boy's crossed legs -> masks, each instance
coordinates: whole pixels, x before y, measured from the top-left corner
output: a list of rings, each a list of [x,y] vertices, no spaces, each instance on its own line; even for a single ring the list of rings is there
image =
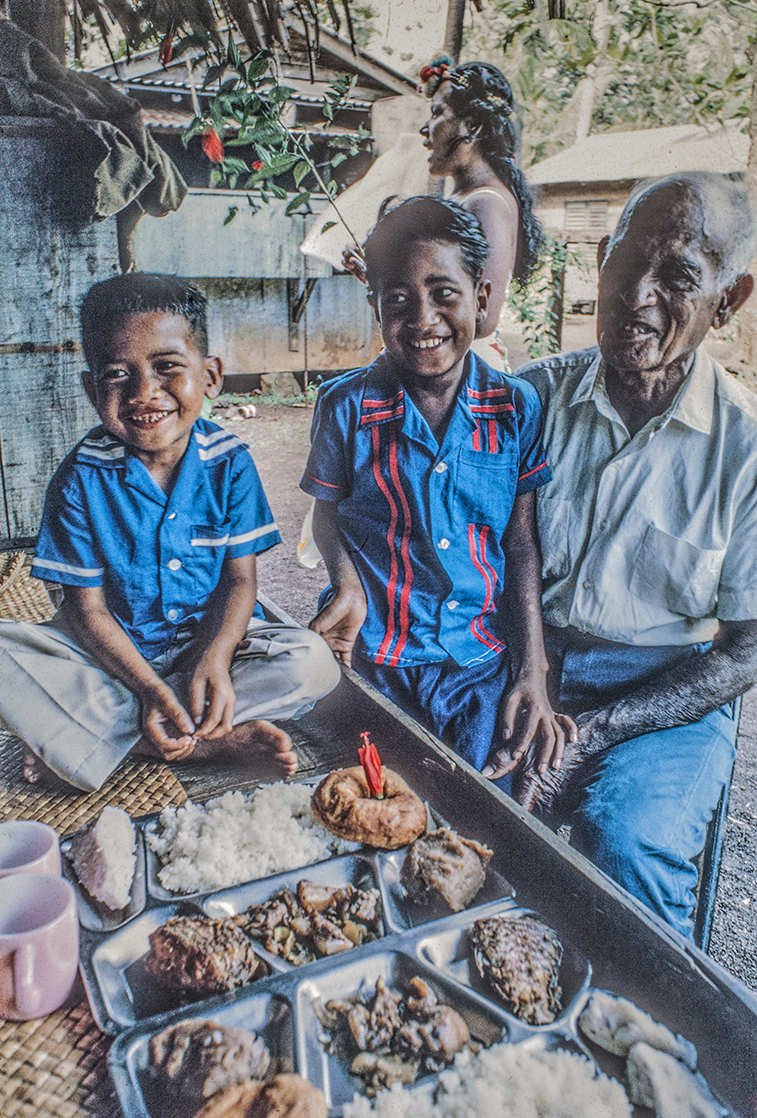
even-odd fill
[[[140,701],[119,681],[112,678],[79,646],[57,616],[57,624],[35,625],[22,622],[0,622],[0,722],[25,742],[37,758],[60,777],[85,790],[98,789],[121,760],[132,751],[158,757],[157,750],[142,739]],[[340,671],[323,639],[308,630],[253,619],[232,663],[230,674],[236,697],[233,731],[219,739],[198,740],[191,758],[198,760],[263,753],[271,756],[287,776],[297,769],[290,737],[270,720],[299,718],[339,683]],[[184,702],[183,678],[179,663],[192,640],[188,637],[151,663]],[[29,765],[29,775],[34,777],[34,765]]]

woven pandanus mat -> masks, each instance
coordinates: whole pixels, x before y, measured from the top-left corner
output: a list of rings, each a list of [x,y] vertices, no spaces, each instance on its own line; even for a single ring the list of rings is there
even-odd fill
[[[114,1118],[121,1114],[107,1071],[106,1059],[111,1040],[98,1030],[84,1001],[34,1021],[0,1023],[0,1114],[6,1118]]]
[[[61,835],[77,830],[95,818],[107,804],[123,808],[133,817],[161,810],[165,806],[183,803],[187,797],[182,785],[166,765],[158,761],[129,759],[122,763],[98,792],[84,793],[63,785],[48,787],[43,784],[29,785],[22,778],[24,748],[18,739],[8,735],[0,734],[0,820],[11,818],[35,819],[51,825]]]
[[[80,1000],[34,1022],[0,1022],[0,1116],[6,1118],[114,1118],[121,1113],[111,1086],[105,1058],[112,1039],[100,1033],[85,1001]],[[118,805],[134,817],[183,803],[187,797],[180,783],[165,765],[147,760],[126,760],[98,793],[81,793],[64,786],[53,788],[25,783],[22,778],[24,745],[9,734],[0,734],[0,820],[11,818],[35,819],[49,824],[61,835],[75,831],[97,816],[106,804]]]

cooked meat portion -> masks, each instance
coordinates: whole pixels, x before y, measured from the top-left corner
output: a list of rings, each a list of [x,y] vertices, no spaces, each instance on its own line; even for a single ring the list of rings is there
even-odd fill
[[[644,1042],[637,1042],[631,1046],[627,1060],[626,1069],[631,1100],[638,1105],[648,1107],[653,1110],[656,1118],[723,1118],[728,1112],[713,1097],[705,1080],[701,1075],[696,1074],[668,1052],[661,1051]]]
[[[358,1052],[351,1064],[351,1071],[365,1080],[367,1093],[372,1094],[394,1082],[412,1083],[419,1070],[437,1070],[452,1061],[457,1053],[470,1042],[470,1035],[466,1022],[455,1010],[439,1001],[431,988],[417,976],[410,980],[406,997],[391,988],[379,976],[373,994],[366,1002],[359,998],[327,1002],[322,1019],[327,1028],[344,1037],[353,1051],[356,1047]]]
[[[267,973],[267,966],[256,954],[249,938],[235,925],[234,918],[214,919],[202,916],[178,916],[170,919],[150,935],[151,948],[145,963],[148,972],[164,986],[173,989],[201,994],[211,994],[223,992],[245,984]]]
[[[335,954],[376,938],[381,932],[380,897],[377,889],[361,890],[349,884],[342,886],[323,886],[302,879],[297,886],[297,893],[287,888],[280,890],[266,902],[249,908],[234,919],[246,935],[262,940],[267,950],[281,956],[295,965],[301,965],[318,958]]]
[[[487,864],[492,855],[492,851],[476,841],[463,838],[450,828],[440,828],[426,834],[415,841],[410,848],[401,868],[401,881],[409,896],[420,903],[426,902],[435,894],[441,897],[453,911],[461,911],[472,901],[484,884]]]
[[[475,921],[471,935],[474,959],[479,973],[495,990],[514,1014],[529,1024],[539,1025],[551,1023],[560,1009],[561,991],[558,982],[559,968],[562,956],[562,946],[555,932],[536,918],[524,916],[503,915]]]
[[[247,1030],[221,1025],[208,1019],[184,1020],[165,1029],[150,1039],[149,1048],[151,1071],[161,1096],[165,1101],[164,1112],[179,1114],[184,1107],[187,1114],[195,1114],[200,1104],[219,1091],[251,1079],[264,1077],[270,1064],[270,1056],[263,1041]]]
[[[250,1081],[224,1090],[215,1095],[194,1118],[327,1118],[328,1109],[325,1098],[321,1091],[297,1074],[281,1073],[268,1082]]]
[[[607,1051],[620,1056],[627,1056],[632,1045],[643,1041],[662,1052],[666,1052],[680,1060],[692,1069],[696,1067],[697,1051],[694,1045],[682,1036],[673,1034],[667,1027],[656,1021],[652,1017],[629,1000],[600,990],[594,990],[579,1017],[578,1023],[581,1030],[589,1039]]]

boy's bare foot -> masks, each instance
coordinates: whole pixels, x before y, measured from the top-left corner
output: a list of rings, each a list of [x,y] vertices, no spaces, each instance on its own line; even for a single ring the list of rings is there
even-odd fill
[[[256,756],[266,757],[282,770],[285,776],[292,776],[298,768],[298,760],[291,737],[283,730],[267,720],[255,719],[235,726],[229,734],[214,740],[196,739],[193,752],[181,760],[194,761],[225,760],[243,762]],[[162,757],[155,747],[141,739],[134,747],[133,752],[155,757]]]
[[[35,784],[39,782],[42,776],[42,770],[44,767],[35,754],[27,748],[24,752],[22,777],[24,781],[30,784]]]

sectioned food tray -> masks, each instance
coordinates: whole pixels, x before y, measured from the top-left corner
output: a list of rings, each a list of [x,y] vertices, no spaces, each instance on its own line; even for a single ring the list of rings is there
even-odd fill
[[[399,891],[398,874],[404,851],[386,854],[365,850],[282,876],[330,882],[337,873],[352,881],[371,875],[383,895],[385,936],[371,943],[297,969],[283,970],[279,961],[269,976],[231,994],[145,1017],[136,998],[135,1024],[117,1038],[110,1053],[111,1072],[126,1116],[158,1116],[144,1071],[149,1038],[170,1022],[200,1016],[261,1031],[280,1070],[297,1070],[322,1088],[335,1116],[358,1085],[338,1056],[325,1052],[313,1007],[316,998],[346,997],[380,974],[392,978],[419,974],[468,1020],[473,1035],[487,1045],[504,1030],[509,1040],[586,1050],[574,1022],[591,989],[601,988],[625,997],[698,1047],[700,1069],[720,1102],[734,1115],[752,1115],[757,1094],[754,1054],[757,1018],[757,999],[740,983],[652,915],[566,844],[366,685],[347,672],[338,689],[297,725],[309,743],[303,754],[317,759],[307,776],[354,762],[360,730],[370,730],[385,763],[400,773],[429,806],[435,818],[494,849],[490,870],[493,891],[479,895],[465,913],[411,912]],[[561,980],[565,991],[562,1014],[551,1027],[532,1027],[515,1020],[471,972],[466,937],[475,918],[516,906],[535,912],[557,932],[565,951]],[[241,906],[276,890],[278,877],[212,895],[166,900],[150,894],[150,864],[145,866],[146,896],[141,916],[154,921],[161,907],[217,912],[217,905]],[[82,942],[102,950],[116,975],[140,947],[128,922],[112,932],[82,930]],[[109,1009],[92,1004],[104,1027],[117,1030],[131,1024],[128,994],[120,993],[116,977]],[[612,1059],[591,1052],[602,1068],[617,1075]],[[92,998],[92,978],[83,959],[83,971]],[[515,887],[515,899],[508,897],[504,879]],[[123,937],[122,964],[114,945]]]

